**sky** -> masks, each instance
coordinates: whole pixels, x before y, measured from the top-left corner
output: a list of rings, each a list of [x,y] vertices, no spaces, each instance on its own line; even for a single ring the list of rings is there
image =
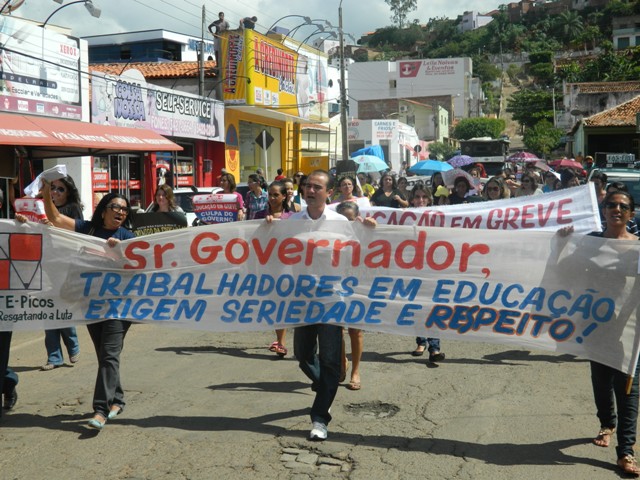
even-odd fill
[[[190,35],[200,36],[202,28],[202,12],[204,4],[206,25],[217,18],[217,12],[223,11],[232,28],[236,28],[241,18],[254,15],[258,17],[257,31],[263,33],[276,22],[278,26],[291,29],[304,22],[300,17],[281,18],[287,15],[309,16],[313,19],[327,20],[337,27],[340,0],[238,0],[230,1],[197,0],[93,0],[94,5],[103,10],[100,18],[93,18],[82,4],[70,5],[54,14],[49,23],[71,28],[71,35],[78,37],[143,30],[162,29]],[[342,0],[343,22],[344,32],[352,35],[357,39],[364,34],[379,28],[392,25],[390,9],[384,0]],[[418,0],[418,9],[407,16],[410,22],[416,19],[425,24],[429,19],[442,17],[455,18],[473,5],[474,10],[484,14],[507,2],[498,0]],[[23,4],[13,12],[14,16],[42,22],[61,5],[51,0],[24,0]],[[315,31],[313,26],[303,26],[294,37],[300,41]],[[62,5],[67,5],[74,0],[64,0]],[[0,0],[3,6],[6,0]]]

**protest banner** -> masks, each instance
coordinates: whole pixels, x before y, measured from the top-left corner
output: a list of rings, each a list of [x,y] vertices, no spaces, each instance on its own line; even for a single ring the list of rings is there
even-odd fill
[[[237,221],[239,206],[236,194],[197,194],[192,197],[193,207],[195,213],[198,219],[206,224],[212,224],[232,222]]]
[[[589,184],[573,188],[542,194],[493,201],[421,208],[400,209],[381,207],[360,208],[361,216],[373,217],[380,224],[482,229],[505,230],[519,230],[534,229],[556,232],[559,228],[572,224],[577,233],[586,233],[602,230],[595,189]],[[336,209],[334,203],[330,208]]]
[[[575,234],[564,238],[554,233],[534,230],[507,231],[391,226],[365,227],[357,222],[301,221],[268,222],[258,221],[189,228],[125,241],[112,248],[102,240],[35,224],[20,225],[7,221],[0,222],[0,244],[5,256],[0,263],[0,330],[52,329],[110,318],[220,332],[262,330],[328,323],[394,334],[501,343],[570,354],[604,363],[625,372],[633,372],[638,353],[637,314],[640,298],[637,279],[640,242],[611,240]]]
[[[44,208],[44,204],[41,199],[28,197],[24,198],[18,198],[14,200],[15,213],[24,215],[30,221],[38,222],[46,219],[46,214]]]
[[[138,213],[131,215],[132,232],[138,237],[188,227],[187,220],[185,213],[179,212],[146,212],[144,213]]]

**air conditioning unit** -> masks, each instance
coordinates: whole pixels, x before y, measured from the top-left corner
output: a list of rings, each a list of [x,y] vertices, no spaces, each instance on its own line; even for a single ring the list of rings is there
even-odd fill
[[[407,113],[408,111],[408,106],[406,105],[400,105],[399,108],[399,113]]]

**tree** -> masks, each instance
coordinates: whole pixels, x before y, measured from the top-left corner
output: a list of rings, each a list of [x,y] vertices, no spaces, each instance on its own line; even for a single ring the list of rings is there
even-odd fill
[[[540,153],[546,158],[551,152],[559,146],[560,140],[563,134],[562,130],[555,128],[552,123],[547,120],[542,120],[531,128],[526,130],[523,137],[523,141],[527,149],[536,152]]]
[[[481,118],[467,118],[459,121],[455,128],[452,136],[457,139],[467,139],[481,137],[485,137],[498,138],[504,130],[506,126],[505,119]]]
[[[569,43],[579,36],[582,32],[584,27],[581,16],[575,11],[569,10],[561,13],[556,17],[556,23],[561,30],[568,44]]]
[[[397,24],[399,28],[403,28],[407,18],[409,12],[413,11],[417,9],[417,0],[384,0],[389,5],[390,9],[393,14],[391,18],[394,23]]]
[[[544,90],[538,90],[525,89],[515,92],[507,101],[507,112],[512,113],[512,118],[520,124],[524,128],[532,127],[542,120],[553,121],[553,96],[552,91]]]
[[[431,159],[442,160],[450,158],[455,155],[456,149],[452,146],[446,143],[440,142],[431,142],[429,145],[429,156]]]

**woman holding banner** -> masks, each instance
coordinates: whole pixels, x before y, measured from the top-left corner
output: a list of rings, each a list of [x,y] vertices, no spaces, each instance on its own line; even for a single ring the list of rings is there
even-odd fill
[[[238,209],[237,212],[237,220],[240,221],[244,219],[244,201],[241,194],[236,191],[237,184],[233,175],[229,173],[223,173],[220,178],[220,185],[223,194],[232,194],[236,196]]]
[[[274,181],[269,185],[268,192],[268,216],[274,219],[287,219],[294,211],[290,210],[288,202],[287,188],[284,182],[278,181]],[[288,351],[285,345],[286,329],[276,329],[276,340],[269,347],[269,351],[276,353],[279,357],[283,357],[287,355]]]
[[[445,354],[440,351],[440,338],[434,338],[416,337],[416,349],[412,352],[412,356],[418,357],[423,355],[426,350],[429,354],[429,361],[435,363],[445,359]],[[414,186],[410,193],[410,198],[411,206],[415,208],[422,208],[430,206],[433,204],[433,196],[431,190],[422,183],[418,182]]]
[[[88,428],[101,430],[108,419],[112,419],[122,412],[125,406],[123,389],[120,383],[120,357],[125,336],[132,322],[116,319],[106,319],[87,326],[96,351],[99,365],[94,392],[93,401],[94,416],[88,422]],[[110,247],[115,246],[119,241],[134,238],[134,235],[123,227],[132,212],[128,199],[117,193],[109,193],[101,199],[94,212],[91,220],[73,219],[60,213],[51,198],[51,184],[44,180],[43,200],[48,220],[56,227],[104,239]]]
[[[611,367],[591,361],[591,378],[598,418],[600,422],[600,430],[592,442],[596,445],[602,447],[609,447],[611,436],[616,432],[618,444],[616,448],[618,467],[626,474],[640,477],[640,470],[634,456],[634,449],[636,438],[639,398],[638,366],[632,378]],[[606,224],[606,230],[590,234],[610,239],[623,240],[639,240],[636,236],[628,232],[626,226],[628,221],[633,218],[635,205],[633,197],[627,192],[614,191],[607,194],[602,202]]]
[[[61,329],[45,330],[45,345],[47,352],[47,363],[40,368],[44,371],[49,371],[64,365],[61,341],[66,345],[70,363],[75,364],[79,361],[80,350],[77,333],[75,327],[69,327]],[[83,207],[78,190],[72,177],[67,176],[62,178],[52,181],[50,187],[50,197],[56,207],[60,213],[73,219],[83,219],[82,211]]]

